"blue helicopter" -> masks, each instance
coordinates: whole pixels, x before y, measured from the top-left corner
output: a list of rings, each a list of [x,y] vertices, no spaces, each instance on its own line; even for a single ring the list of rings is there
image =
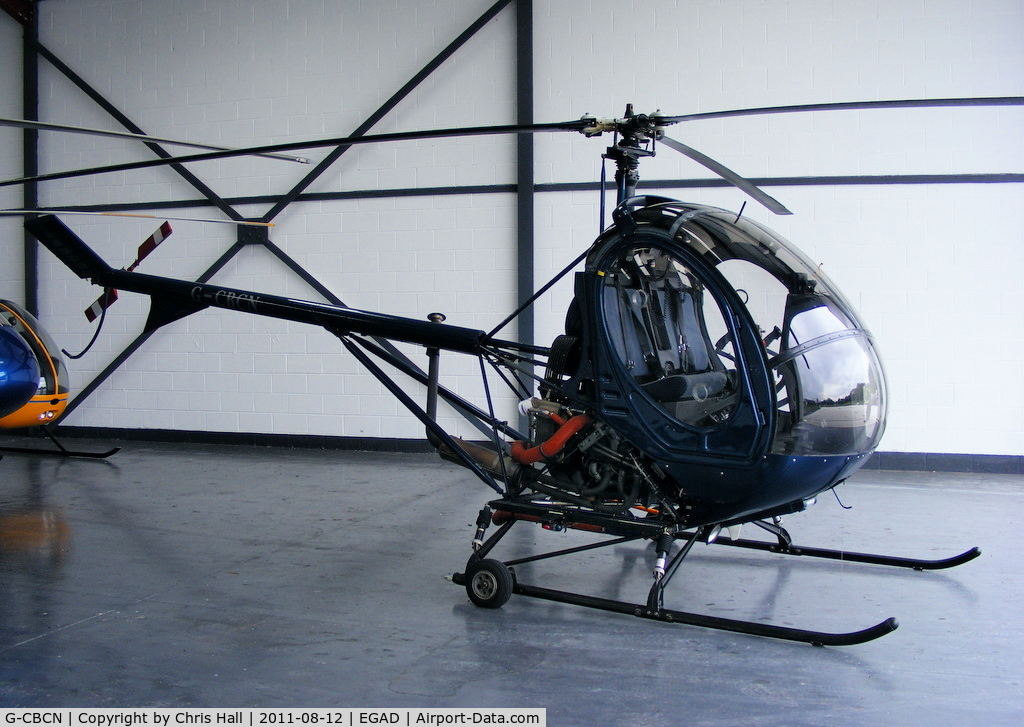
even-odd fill
[[[59,418],[66,407],[69,394],[67,369],[63,358],[55,343],[36,318],[21,306],[9,300],[0,300],[0,392],[0,429],[17,429],[44,425]]]
[[[146,332],[210,307],[295,321],[325,328],[425,426],[428,439],[442,457],[469,469],[498,495],[480,510],[468,562],[453,578],[479,607],[499,608],[516,594],[666,621],[822,645],[856,644],[883,636],[898,627],[893,617],[858,632],[827,633],[665,609],[664,590],[695,543],[713,543],[776,553],[927,570],[954,567],[980,555],[977,547],[947,559],[925,560],[797,546],[781,523],[782,516],[803,510],[820,494],[836,487],[863,466],[883,436],[887,410],[885,377],[874,339],[838,288],[800,251],[767,228],[728,210],[637,193],[639,163],[659,143],[697,160],[775,212],[789,213],[780,203],[737,174],[665,135],[664,128],[687,117],[634,114],[630,107],[621,119],[584,118],[560,124],[332,139],[321,145],[470,134],[568,130],[594,136],[613,131],[616,140],[603,156],[616,164],[617,203],[609,224],[585,252],[491,332],[447,325],[441,313],[420,320],[113,268],[52,213],[27,220],[26,228],[78,276],[109,291],[128,291],[152,297]],[[652,584],[643,603],[612,600],[522,583],[515,566],[636,540],[651,541],[656,556]],[[548,347],[501,338],[499,331],[559,280],[572,274],[575,294],[566,315],[564,331]],[[507,560],[489,557],[511,528],[521,522],[536,523],[551,531],[580,530],[606,537],[588,545]],[[440,351],[478,357],[488,400],[480,407],[440,385]],[[487,367],[520,399],[526,432],[495,416]],[[453,436],[438,424],[436,412],[441,399],[478,425],[488,438],[474,442]],[[426,372],[390,347],[391,341],[416,344],[426,348]],[[426,387],[425,403],[416,402],[381,364]],[[768,540],[738,538],[737,531],[744,524],[770,534]],[[179,157],[177,161],[235,155],[238,150]],[[300,143],[247,149],[261,153],[299,148]]]
[[[37,392],[40,379],[40,372],[37,359],[31,348],[13,326],[0,319],[0,417],[5,417],[17,411],[30,401]]]
[[[56,423],[68,406],[70,393],[69,378],[65,355],[35,316],[13,301],[0,299],[0,430],[38,431],[45,435],[57,449],[49,449],[6,446],[0,447],[0,452],[10,452],[96,458],[106,458],[120,450],[115,448],[102,452],[77,451],[66,448],[47,426]]]

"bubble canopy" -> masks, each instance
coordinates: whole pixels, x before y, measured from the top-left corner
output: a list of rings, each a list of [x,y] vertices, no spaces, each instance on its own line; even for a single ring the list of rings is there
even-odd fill
[[[701,221],[684,232],[697,247],[715,246],[705,254],[705,260],[717,260],[715,267],[737,291],[758,328],[765,347],[776,388],[778,419],[772,450],[777,453],[807,455],[853,454],[874,450],[883,434],[886,412],[885,375],[872,337],[856,312],[835,285],[804,254],[769,229],[721,210],[707,209],[693,219]]]
[[[591,257],[590,264],[603,280],[602,305],[605,334],[623,373],[632,378],[640,392],[681,431],[697,433],[693,448],[696,452],[737,456],[767,454],[820,457],[866,454],[875,449],[883,433],[886,413],[885,375],[871,335],[840,291],[805,255],[769,229],[726,210],[666,200],[652,205],[648,197],[642,210],[633,214],[638,227]],[[755,421],[772,430],[755,436],[748,420],[746,449],[725,444],[739,441],[741,421],[753,411]],[[714,431],[733,428],[732,439],[716,437]],[[759,385],[750,372],[758,369],[768,378]]]

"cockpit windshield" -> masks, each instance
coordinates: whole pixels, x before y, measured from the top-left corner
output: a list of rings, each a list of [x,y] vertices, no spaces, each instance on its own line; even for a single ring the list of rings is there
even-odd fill
[[[870,451],[876,447],[884,429],[886,406],[884,373],[871,336],[847,301],[821,270],[799,251],[773,233],[751,221],[735,219],[735,215],[711,208],[696,208],[688,221],[680,226],[677,235],[719,271],[736,290],[759,328],[776,387],[777,425],[772,447],[774,453],[804,455],[838,455]]]
[[[29,312],[20,306],[8,300],[0,300],[0,316],[20,334],[32,350],[39,364],[40,374],[38,394],[51,396],[68,392],[67,384],[68,378],[67,370],[60,349],[50,335]]]

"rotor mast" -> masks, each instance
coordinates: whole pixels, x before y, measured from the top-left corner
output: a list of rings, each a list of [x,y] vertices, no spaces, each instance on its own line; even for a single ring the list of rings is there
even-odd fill
[[[624,116],[616,125],[616,131],[622,138],[609,148],[603,156],[615,162],[616,166],[615,178],[617,191],[617,203],[620,204],[624,201],[635,196],[640,177],[639,172],[639,158],[654,156],[653,141],[657,134],[651,118],[645,114],[635,115],[632,104],[627,104]]]

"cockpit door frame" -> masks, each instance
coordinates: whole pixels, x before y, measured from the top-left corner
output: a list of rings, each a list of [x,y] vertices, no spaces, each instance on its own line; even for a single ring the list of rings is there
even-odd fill
[[[655,216],[653,224],[646,224],[644,219],[631,219],[632,224],[618,225],[608,230],[589,258],[586,271],[577,276],[577,297],[584,302],[582,309],[599,416],[615,421],[614,425],[651,455],[668,462],[728,463],[734,467],[738,461],[753,464],[769,450],[775,425],[776,402],[766,354],[754,321],[729,283],[697,253],[657,224],[660,220]],[[644,247],[655,247],[674,257],[695,274],[718,305],[734,343],[738,402],[730,419],[710,426],[692,426],[674,417],[642,390],[619,356],[612,341],[603,303],[606,271],[629,251]]]

